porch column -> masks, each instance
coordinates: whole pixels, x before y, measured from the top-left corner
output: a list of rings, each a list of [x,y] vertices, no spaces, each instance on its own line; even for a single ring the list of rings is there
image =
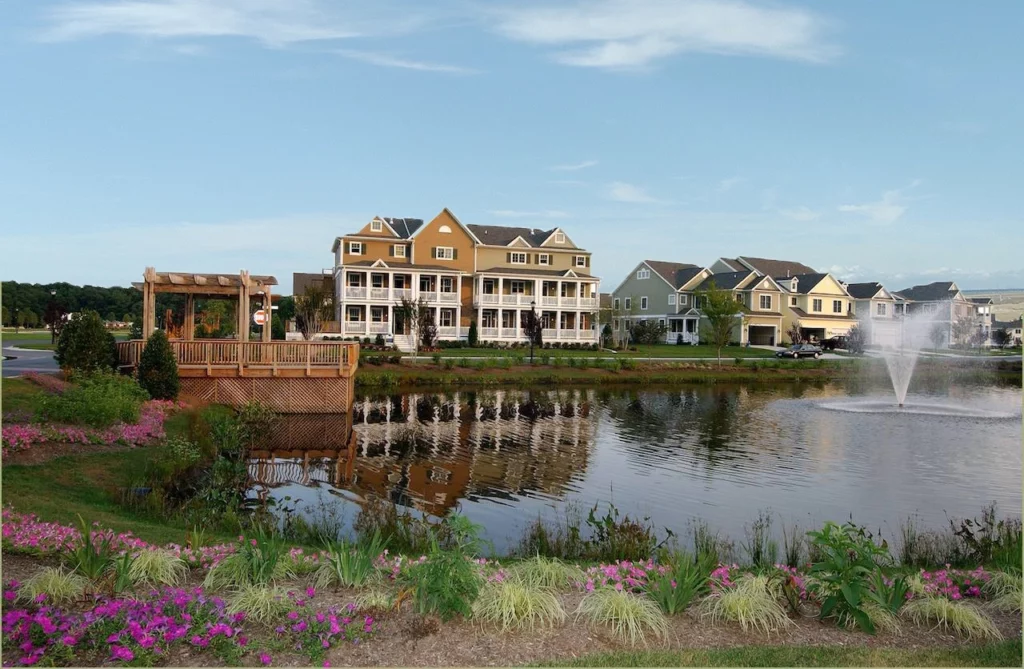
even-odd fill
[[[522,329],[521,322],[521,310],[517,308],[515,311],[515,316],[516,338],[518,338],[521,336]]]
[[[556,333],[556,340],[561,339],[561,330],[562,332],[561,323],[561,311],[556,309],[556,316],[554,326]]]
[[[270,342],[272,333],[271,326],[272,317],[271,300],[271,296],[269,288],[264,291],[262,303],[262,307],[265,317],[264,325],[262,327],[262,342]]]
[[[420,277],[419,273],[411,273],[412,286],[410,286],[411,294],[411,300],[414,302],[418,301],[419,297],[419,293]]]
[[[440,328],[440,306],[434,308],[434,322],[435,328]]]
[[[248,341],[248,329],[249,307],[247,289],[243,276],[239,287],[237,323],[238,329],[238,340],[241,342]]]
[[[560,280],[556,282],[556,304],[560,306],[562,302],[560,302],[562,294],[562,283],[564,283]],[[560,327],[560,322],[559,325]]]
[[[498,304],[502,304],[503,300],[503,281],[504,281],[503,277],[499,277],[498,282]]]
[[[143,311],[142,320],[143,330],[142,337],[147,340],[152,333],[154,328],[155,306],[155,302],[151,283],[148,280],[143,283]]]

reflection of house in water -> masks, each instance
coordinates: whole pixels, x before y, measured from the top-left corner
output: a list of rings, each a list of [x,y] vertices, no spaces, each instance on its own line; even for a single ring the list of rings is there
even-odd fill
[[[326,484],[339,486],[352,478],[356,450],[351,414],[282,414],[273,428],[250,453],[249,472],[261,497],[265,496],[267,488],[292,483],[305,485]]]

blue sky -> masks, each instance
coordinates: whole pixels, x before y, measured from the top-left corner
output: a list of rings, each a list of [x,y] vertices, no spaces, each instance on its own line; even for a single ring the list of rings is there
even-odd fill
[[[1018,67],[1024,60],[1024,3],[1007,0],[975,6],[957,2],[835,3],[681,0],[350,2],[322,0],[97,0],[54,2],[21,0],[0,3],[0,227],[3,279],[128,285],[150,264],[162,270],[273,273],[289,293],[292,272],[327,268],[333,237],[354,230],[374,215],[430,218],[447,205],[464,222],[562,228],[595,254],[594,269],[610,291],[638,261],[646,258],[708,264],[720,256],[749,255],[793,259],[851,280],[880,280],[896,290],[918,282],[954,279],[964,288],[1024,288],[1024,210],[1020,198],[1024,102]]]

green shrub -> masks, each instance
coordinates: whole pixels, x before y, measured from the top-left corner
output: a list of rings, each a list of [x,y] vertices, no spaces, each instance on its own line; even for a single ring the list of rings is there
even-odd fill
[[[326,549],[326,556],[316,574],[315,579],[316,586],[321,588],[336,584],[347,587],[360,587],[365,585],[376,572],[375,561],[383,552],[387,543],[377,531],[370,540],[356,545],[343,541],[333,543]]]
[[[52,606],[59,606],[71,603],[82,597],[88,584],[87,580],[80,575],[70,571],[66,571],[62,566],[57,568],[46,568],[29,578],[18,591],[19,599],[29,602],[34,602],[39,595],[46,595],[45,603]]]
[[[131,378],[108,372],[93,372],[81,376],[74,385],[67,388],[62,394],[46,396],[39,409],[39,417],[45,421],[95,427],[108,427],[118,422],[133,423],[138,422],[141,405],[149,396]]]
[[[471,321],[468,333],[468,343],[469,347],[476,347],[478,344],[478,329],[477,324],[475,320]]]
[[[248,585],[267,585],[276,579],[287,575],[287,570],[279,568],[285,566],[282,560],[285,550],[283,542],[277,537],[259,528],[254,537],[246,537],[240,544],[239,551],[226,558],[209,571],[203,583],[204,587],[215,589],[227,587],[238,588]]]
[[[726,620],[739,623],[745,632],[750,628],[763,631],[767,634],[780,631],[783,627],[793,624],[776,598],[769,585],[769,578],[763,575],[757,576],[748,574],[740,578],[733,587],[722,588],[705,599],[701,605],[701,615],[713,621]]]
[[[581,602],[577,611],[577,617],[585,617],[594,625],[607,626],[616,638],[634,645],[638,642],[645,642],[647,633],[652,633],[659,638],[665,638],[668,633],[668,624],[664,615],[655,603],[648,599],[625,591],[620,591],[609,588],[599,588],[586,595]]]
[[[483,621],[497,625],[502,630],[542,627],[552,627],[565,620],[566,615],[558,599],[550,590],[518,581],[491,582],[482,588],[473,606],[473,614]]]
[[[138,367],[138,382],[149,394],[153,399],[172,400],[177,398],[179,391],[179,382],[176,358],[165,333],[161,330],[157,330],[149,338],[142,352]]]
[[[460,550],[442,550],[435,546],[425,562],[415,564],[409,571],[405,582],[411,587],[416,608],[421,615],[435,613],[445,620],[449,620],[458,615],[469,618],[472,614],[472,606],[478,595],[482,580],[472,561]]]
[[[115,338],[105,327],[102,318],[94,311],[85,310],[72,315],[62,328],[56,346],[55,355],[58,365],[65,370],[77,372],[89,372],[103,370],[114,370],[117,366],[117,354]]]
[[[696,599],[705,595],[708,589],[708,579],[715,566],[715,562],[707,556],[697,559],[686,553],[674,555],[669,565],[669,569],[664,573],[651,573],[645,586],[647,595],[658,604],[662,611],[669,615],[674,615],[683,611]]]

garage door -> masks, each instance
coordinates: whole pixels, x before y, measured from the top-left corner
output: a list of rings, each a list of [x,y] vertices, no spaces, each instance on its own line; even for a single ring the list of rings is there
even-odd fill
[[[893,325],[889,324],[875,324],[872,333],[873,345],[885,348],[890,347],[894,348],[898,346],[899,336],[899,329]]]
[[[775,328],[771,326],[755,326],[751,325],[748,329],[748,336],[749,340],[752,345],[775,345]]]

